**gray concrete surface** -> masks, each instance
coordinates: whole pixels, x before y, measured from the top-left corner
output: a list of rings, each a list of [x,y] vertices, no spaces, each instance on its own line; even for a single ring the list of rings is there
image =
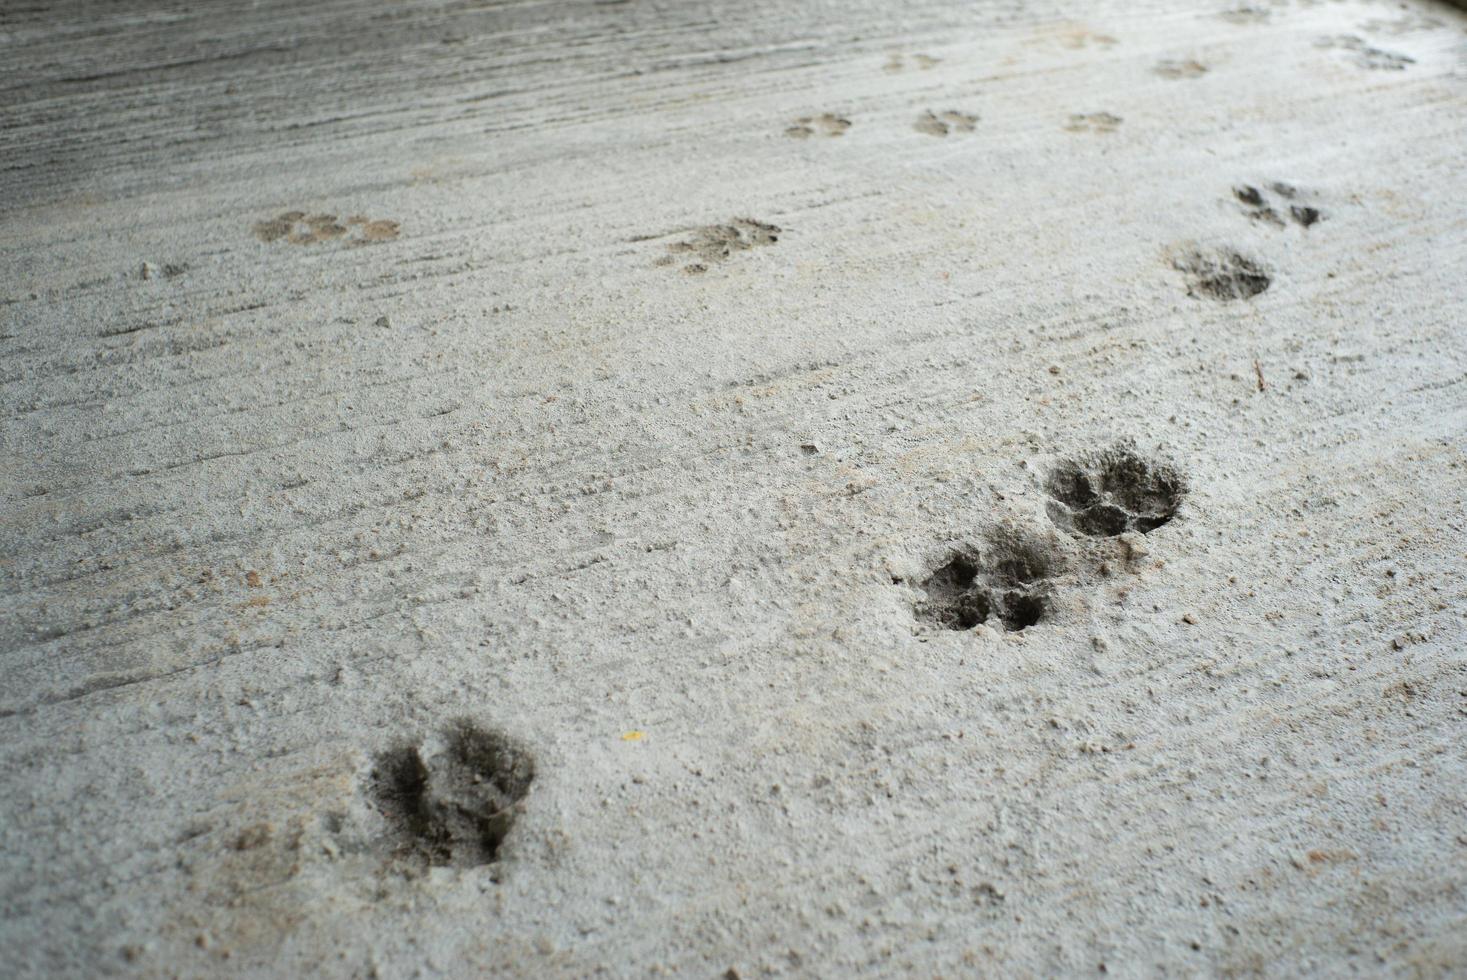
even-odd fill
[[[188,976],[1459,976],[1467,971],[1467,452],[1467,13],[1430,2],[624,2],[71,2],[0,7],[0,968],[5,977]]]

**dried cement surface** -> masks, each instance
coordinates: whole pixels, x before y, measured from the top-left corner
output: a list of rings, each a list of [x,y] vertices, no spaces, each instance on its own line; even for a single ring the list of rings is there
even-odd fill
[[[0,975],[11,977],[327,976],[1462,975],[1467,959],[1467,13],[1435,2],[652,2],[70,3],[0,9]]]

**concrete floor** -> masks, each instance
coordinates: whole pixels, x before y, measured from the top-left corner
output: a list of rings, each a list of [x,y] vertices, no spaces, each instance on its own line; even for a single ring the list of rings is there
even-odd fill
[[[724,2],[67,2],[0,10],[0,976],[846,976],[1463,975],[1467,950],[1467,12],[1433,2]]]

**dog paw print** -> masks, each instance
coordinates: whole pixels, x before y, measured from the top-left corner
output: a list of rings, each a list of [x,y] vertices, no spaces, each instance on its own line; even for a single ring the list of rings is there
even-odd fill
[[[1084,49],[1093,45],[1104,48],[1114,47],[1118,42],[1115,37],[1094,31],[1084,27],[1073,27],[1060,35],[1060,41],[1063,46],[1072,50]]]
[[[1043,620],[1051,606],[1051,581],[1057,564],[1048,551],[1036,543],[1011,533],[997,538],[983,549],[964,545],[949,553],[946,559],[919,585],[924,595],[914,611],[919,620],[947,629],[965,631],[989,622],[1011,632],[1019,632]]]
[[[255,223],[253,230],[257,238],[266,243],[284,240],[292,244],[302,245],[338,240],[354,245],[371,244],[389,241],[398,237],[399,227],[397,222],[384,219],[373,219],[359,215],[340,220],[333,214],[309,214],[299,211],[287,211],[274,218]]]
[[[1192,79],[1200,77],[1208,72],[1208,67],[1193,59],[1179,60],[1166,59],[1159,62],[1153,68],[1153,72],[1159,76],[1171,80]]]
[[[1169,522],[1177,511],[1186,492],[1185,480],[1171,467],[1145,459],[1130,446],[1124,444],[1089,458],[1062,462],[1048,477],[1045,488],[1050,498],[1046,511],[1057,526],[1091,537],[1112,537],[1131,531],[1145,534]]]
[[[679,255],[689,254],[697,259],[684,267],[684,271],[695,274],[706,272],[711,264],[727,261],[734,253],[777,243],[781,230],[778,226],[748,218],[737,218],[727,224],[711,225],[694,229],[690,237],[682,241],[671,243],[667,247],[671,254],[663,258],[658,264],[673,264]]]
[[[1187,249],[1174,256],[1171,261],[1172,266],[1186,276],[1189,296],[1224,302],[1249,299],[1267,290],[1271,284],[1271,277],[1261,264],[1235,251],[1219,250]]]
[[[1264,191],[1252,185],[1241,185],[1233,189],[1234,197],[1245,207],[1245,212],[1252,220],[1269,224],[1281,228],[1286,226],[1286,220],[1279,210],[1275,210]],[[1287,202],[1285,214],[1296,224],[1307,229],[1322,219],[1323,215],[1319,209],[1299,201],[1299,191],[1291,185],[1281,182],[1274,182],[1269,189]]]
[[[978,116],[954,110],[938,112],[927,110],[919,117],[914,127],[918,132],[937,137],[945,137],[951,133],[970,133],[975,131]]]
[[[421,742],[402,744],[379,755],[369,778],[368,795],[387,826],[378,844],[391,858],[413,865],[471,867],[494,862],[518,815],[534,778],[534,762],[525,750],[501,734],[460,719]]]
[[[1440,29],[1444,24],[1444,20],[1418,11],[1405,11],[1398,17],[1392,19],[1372,18],[1360,24],[1361,29],[1369,33],[1380,33],[1397,36],[1410,33]]]
[[[1358,36],[1352,35],[1340,35],[1332,37],[1322,37],[1316,40],[1315,46],[1321,49],[1342,51],[1355,65],[1368,70],[1378,70],[1401,71],[1416,60],[1408,56],[1374,47]]]
[[[1071,114],[1064,128],[1071,132],[1110,133],[1116,131],[1124,119],[1109,112],[1098,112],[1083,114]]]
[[[816,116],[797,118],[793,124],[785,130],[785,134],[793,138],[807,139],[813,136],[840,137],[853,125],[850,120],[831,113],[823,113]]]
[[[898,53],[891,55],[883,67],[887,73],[898,73],[913,68],[920,70],[929,70],[940,63],[941,59],[925,54],[919,53],[908,55]]]
[[[1268,22],[1272,16],[1268,8],[1263,7],[1243,5],[1223,12],[1217,16],[1228,22],[1241,25],[1260,24]]]

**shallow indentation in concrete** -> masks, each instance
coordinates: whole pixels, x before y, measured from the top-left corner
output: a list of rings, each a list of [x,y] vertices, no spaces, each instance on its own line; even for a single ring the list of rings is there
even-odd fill
[[[1173,267],[1187,275],[1189,295],[1226,302],[1251,298],[1267,290],[1273,279],[1259,263],[1234,251],[1229,250],[1213,251],[1191,250],[1173,259]]]

